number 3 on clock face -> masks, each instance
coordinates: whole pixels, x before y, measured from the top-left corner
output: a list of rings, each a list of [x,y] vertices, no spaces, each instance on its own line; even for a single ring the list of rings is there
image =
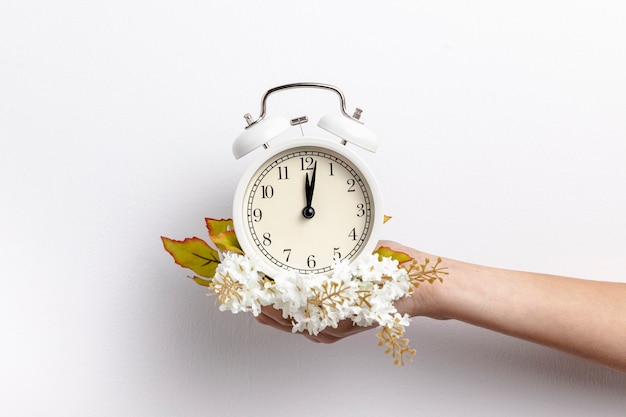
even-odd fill
[[[354,261],[363,253],[371,253],[376,243],[377,230],[382,221],[379,192],[374,179],[366,165],[344,146],[318,139],[310,139],[305,141],[299,140],[297,146],[283,146],[259,162],[252,164],[243,176],[235,195],[233,220],[240,243],[246,254],[257,254],[262,262],[263,272],[271,275],[281,270],[293,270],[303,273],[324,273],[332,271],[336,260]]]

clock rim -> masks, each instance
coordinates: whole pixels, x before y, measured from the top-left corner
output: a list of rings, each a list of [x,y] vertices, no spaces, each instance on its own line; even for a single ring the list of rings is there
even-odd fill
[[[315,137],[303,137],[269,148],[250,162],[241,176],[233,198],[233,224],[240,246],[246,255],[256,254],[261,271],[271,277],[280,273],[293,270],[278,267],[267,261],[254,244],[248,240],[246,222],[244,218],[244,195],[252,177],[262,165],[278,154],[291,149],[306,147],[314,147],[328,149],[339,154],[359,170],[369,187],[374,208],[370,232],[360,251],[356,256],[349,260],[349,264],[356,262],[361,256],[372,253],[376,247],[384,219],[381,191],[377,181],[369,167],[359,155],[344,145],[321,138]],[[327,275],[332,274],[334,269],[322,274]]]

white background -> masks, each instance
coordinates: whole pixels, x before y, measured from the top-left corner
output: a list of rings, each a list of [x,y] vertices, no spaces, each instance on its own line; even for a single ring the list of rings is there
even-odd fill
[[[0,2],[0,332],[0,414],[8,416],[120,416],[317,415],[340,416],[435,415],[554,416],[621,415],[626,408],[626,376],[552,350],[459,323],[415,319],[407,332],[418,355],[409,366],[395,368],[369,332],[326,347],[258,325],[249,315],[222,313],[163,249],[160,238],[206,237],[203,217],[230,217],[234,188],[250,157],[234,162],[230,145],[244,127],[243,113],[258,115],[261,94],[277,85],[300,80],[337,84],[346,94],[349,108],[364,107],[363,121],[381,137],[379,153],[364,156],[380,180],[391,222],[385,225],[384,236],[435,254],[482,264],[603,280],[626,281],[626,10],[620,1],[462,2],[382,1],[14,1]],[[332,93],[300,90],[271,97],[268,111],[292,117],[307,114],[312,120],[339,109]]]

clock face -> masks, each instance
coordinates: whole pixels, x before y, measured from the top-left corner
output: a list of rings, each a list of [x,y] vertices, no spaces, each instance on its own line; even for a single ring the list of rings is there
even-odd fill
[[[332,270],[336,259],[352,260],[366,248],[372,249],[370,243],[376,210],[371,180],[366,177],[353,158],[349,158],[327,146],[302,146],[289,148],[276,154],[260,165],[247,182],[240,203],[239,223],[243,226],[250,249],[259,254],[265,263],[275,270],[283,269],[294,270],[303,273],[324,273]]]

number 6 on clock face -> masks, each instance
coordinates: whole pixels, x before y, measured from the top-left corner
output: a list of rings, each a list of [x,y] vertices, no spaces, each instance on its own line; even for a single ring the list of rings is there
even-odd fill
[[[264,272],[271,275],[281,270],[293,270],[303,273],[326,273],[332,271],[337,260],[354,261],[362,253],[371,253],[375,246],[378,227],[382,224],[382,212],[377,185],[367,166],[354,154],[344,146],[320,139],[299,139],[297,143],[284,145],[250,166],[243,176],[235,194],[233,218],[236,232],[245,254],[258,254]]]

